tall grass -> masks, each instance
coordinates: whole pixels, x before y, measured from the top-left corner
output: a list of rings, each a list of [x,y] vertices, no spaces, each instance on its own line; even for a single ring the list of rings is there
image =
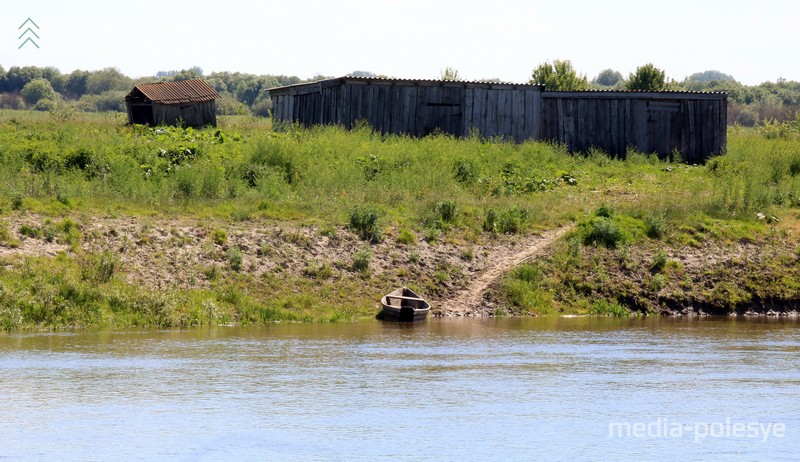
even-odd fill
[[[223,118],[219,129],[195,129],[128,127],[120,117],[81,116],[67,122],[24,111],[4,111],[0,116],[0,208],[59,214],[76,210],[112,210],[130,213],[262,217],[344,224],[355,208],[380,206],[383,223],[419,229],[431,223],[431,217],[450,228],[515,232],[581,218],[604,203],[621,213],[648,213],[660,220],[651,231],[656,237],[668,223],[700,212],[717,217],[754,217],[757,212],[779,214],[779,209],[800,204],[800,142],[793,138],[769,139],[754,131],[731,131],[727,154],[710,160],[706,166],[664,163],[654,156],[632,152],[623,160],[611,158],[596,150],[588,156],[567,154],[562,146],[536,142],[518,144],[469,138],[459,139],[441,135],[417,139],[401,136],[383,136],[363,126],[350,132],[333,126],[274,132],[267,125],[244,118]]]

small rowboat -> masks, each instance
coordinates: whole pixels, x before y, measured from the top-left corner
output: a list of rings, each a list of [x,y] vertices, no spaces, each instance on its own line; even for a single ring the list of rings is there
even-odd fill
[[[420,321],[425,320],[430,310],[430,304],[408,288],[403,287],[397,289],[382,297],[381,302],[384,319],[393,321],[408,322]]]

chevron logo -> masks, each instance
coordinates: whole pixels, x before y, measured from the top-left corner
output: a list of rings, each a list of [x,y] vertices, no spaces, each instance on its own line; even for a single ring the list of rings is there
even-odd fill
[[[33,38],[40,39],[38,35],[31,27],[31,26],[38,30],[39,26],[29,17],[23,22],[21,26],[19,26],[18,30],[22,30],[28,24],[27,30],[26,28],[17,39],[22,40],[24,36],[25,40],[19,45],[18,49],[20,49],[24,46],[29,43],[33,44],[37,49],[40,48]]]

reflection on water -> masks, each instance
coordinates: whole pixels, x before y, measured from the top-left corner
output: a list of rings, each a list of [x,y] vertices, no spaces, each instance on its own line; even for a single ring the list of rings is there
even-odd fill
[[[230,327],[192,330],[58,333],[0,335],[0,459],[61,460],[183,459],[290,460],[484,460],[586,458],[608,460],[658,458],[698,460],[783,459],[795,457],[800,426],[800,357],[800,324],[791,320],[550,318],[546,319],[432,320],[417,326],[372,322],[345,324],[285,324],[255,328]],[[767,439],[727,436],[696,439],[694,435],[609,437],[609,422],[708,424],[727,421],[784,424],[787,436]]]

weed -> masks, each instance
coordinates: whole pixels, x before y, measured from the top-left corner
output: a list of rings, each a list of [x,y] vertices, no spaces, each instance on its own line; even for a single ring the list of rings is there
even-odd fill
[[[663,237],[665,233],[666,229],[664,221],[664,213],[654,213],[650,212],[645,219],[645,232],[647,236],[653,239],[659,239]]]
[[[227,232],[223,229],[216,229],[212,231],[211,236],[212,240],[216,245],[223,246],[227,243],[228,237]]]
[[[417,240],[416,236],[411,230],[405,229],[401,229],[398,234],[398,236],[396,240],[399,244],[404,245],[409,245],[416,244]]]
[[[376,208],[370,207],[360,207],[353,210],[350,215],[350,227],[364,240],[373,244],[381,243],[382,239],[382,231],[379,223],[380,213]]]
[[[437,218],[441,223],[452,224],[455,220],[457,212],[457,207],[455,201],[451,200],[447,200],[443,201],[440,201],[435,204],[434,209]]]
[[[332,226],[328,225],[323,227],[319,230],[319,234],[330,239],[335,239],[337,236],[336,229]]]
[[[603,203],[595,212],[595,216],[600,217],[608,218],[609,219],[613,218],[616,212],[613,206]]]
[[[80,259],[81,275],[83,279],[95,283],[107,283],[112,279],[116,272],[119,265],[118,259],[108,251],[98,254],[92,254],[84,256]]]
[[[41,229],[27,224],[22,224],[19,229],[19,233],[24,236],[31,238],[41,238],[43,233]]]
[[[240,271],[242,269],[243,257],[243,253],[241,249],[237,246],[233,246],[228,249],[227,254],[227,261],[232,270],[236,271]]]
[[[592,302],[589,312],[594,315],[602,316],[623,317],[630,317],[630,311],[617,303],[608,301],[603,299]]]
[[[604,217],[598,217],[592,219],[583,226],[583,244],[588,245],[602,245],[608,248],[615,248],[625,241],[625,236],[622,230],[616,222]]]
[[[372,251],[368,248],[362,248],[354,254],[351,266],[351,270],[355,272],[365,272],[369,269],[369,265],[372,257]]]
[[[493,208],[489,208],[486,212],[483,225],[483,229],[487,231],[496,232],[507,234],[515,234],[521,231],[527,224],[529,220],[529,215],[526,209],[519,207],[511,207],[501,210],[497,210]]]
[[[652,265],[651,263],[650,267],[650,271],[654,273],[658,273],[664,270],[667,264],[668,260],[667,254],[662,250],[660,250],[654,254]]]
[[[24,196],[20,194],[14,194],[11,199],[11,204],[12,210],[21,210],[23,207]]]

